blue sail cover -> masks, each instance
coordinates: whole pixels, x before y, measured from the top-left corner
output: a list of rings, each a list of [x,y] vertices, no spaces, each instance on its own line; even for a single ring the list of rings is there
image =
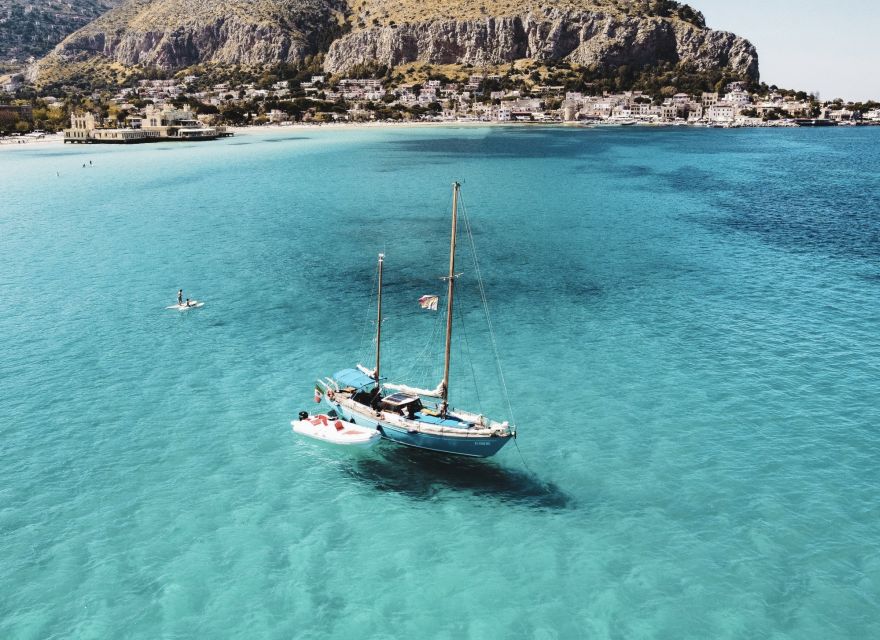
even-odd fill
[[[375,380],[361,372],[359,369],[345,369],[335,373],[333,377],[341,387],[352,387],[357,390],[361,390],[367,387],[375,384]]]

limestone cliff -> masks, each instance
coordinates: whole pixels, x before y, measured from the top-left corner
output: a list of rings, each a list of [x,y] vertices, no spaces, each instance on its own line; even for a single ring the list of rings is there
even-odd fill
[[[53,52],[57,61],[74,60],[95,55],[126,66],[142,65],[168,69],[178,69],[199,63],[251,65],[301,61],[305,56],[324,50],[340,28],[346,7],[343,0],[131,0],[65,39]]]
[[[9,63],[13,60],[22,63],[30,56],[42,56],[48,52],[67,35],[86,25],[104,13],[113,6],[119,4],[121,0],[41,0],[37,2],[30,0],[0,0],[0,64]]]
[[[415,61],[436,64],[498,65],[525,57],[540,61],[563,60],[576,64],[612,68],[625,64],[640,67],[665,62],[690,64],[700,70],[727,68],[740,75],[754,79],[758,78],[758,58],[754,45],[730,33],[710,30],[679,20],[662,17],[633,17],[589,12],[551,11],[469,20],[441,19],[358,29],[332,42],[326,58],[325,69],[333,73],[343,72],[353,64],[374,63],[391,66]]]
[[[702,15],[687,6],[666,0],[561,0],[540,4],[527,0],[437,0],[427,4],[411,0],[129,0],[66,38],[39,67],[56,70],[55,79],[64,78],[64,68],[102,63],[106,68],[129,69],[137,66],[176,70],[197,64],[232,65],[259,65],[300,62],[308,55],[326,51],[325,70],[338,74],[357,64],[397,65],[410,62],[449,64],[497,65],[525,57],[540,61],[559,60],[611,69],[621,65],[644,67],[664,62],[689,64],[700,70],[727,69],[743,77],[758,78],[758,55],[750,42],[729,33],[705,29]]]

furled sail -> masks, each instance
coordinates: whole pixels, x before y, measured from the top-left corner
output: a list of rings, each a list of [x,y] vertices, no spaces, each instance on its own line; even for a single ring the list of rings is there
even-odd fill
[[[374,379],[376,378],[376,374],[375,369],[369,369],[361,364],[357,364],[357,369],[367,376]]]
[[[440,398],[443,394],[444,386],[442,382],[435,388],[430,390],[417,388],[404,385],[399,385],[387,383],[383,386],[387,389],[395,391],[399,391],[410,394],[415,395]]]

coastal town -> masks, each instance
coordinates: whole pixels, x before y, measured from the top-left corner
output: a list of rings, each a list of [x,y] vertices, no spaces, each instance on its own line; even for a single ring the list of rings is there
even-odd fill
[[[575,92],[564,85],[545,84],[537,73],[531,76],[533,82],[511,87],[507,77],[496,74],[472,74],[463,80],[429,79],[419,83],[389,83],[380,78],[335,78],[325,74],[315,74],[300,80],[280,80],[270,84],[221,82],[207,85],[195,74],[169,79],[143,79],[112,94],[96,92],[76,101],[63,97],[45,96],[24,100],[14,98],[19,87],[14,82],[3,87],[8,99],[0,99],[0,129],[7,134],[30,135],[63,130],[66,143],[131,143],[175,139],[212,139],[232,134],[225,126],[385,122],[568,123],[585,126],[626,125],[698,126],[711,127],[847,126],[880,124],[880,103],[820,102],[815,95],[769,88],[761,92],[751,90],[746,82],[731,81],[715,92],[685,93],[666,88],[654,96],[642,91],[596,91],[588,85]]]

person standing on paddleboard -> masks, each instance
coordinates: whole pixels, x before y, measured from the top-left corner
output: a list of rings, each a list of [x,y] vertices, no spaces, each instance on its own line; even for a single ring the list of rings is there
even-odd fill
[[[183,304],[183,296],[182,289],[179,289],[177,298],[178,300],[178,305],[182,306]]]

